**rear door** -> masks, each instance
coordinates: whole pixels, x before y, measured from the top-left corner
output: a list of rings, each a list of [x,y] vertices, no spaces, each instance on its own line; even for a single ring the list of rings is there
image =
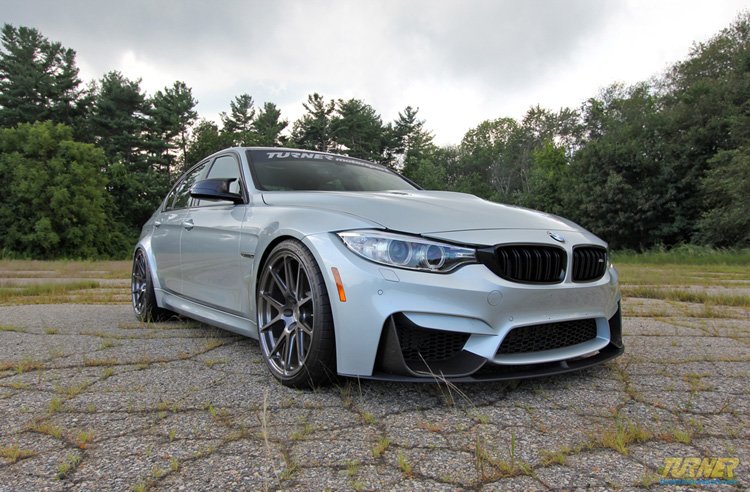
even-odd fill
[[[243,302],[242,296],[246,294],[242,284],[240,245],[240,234],[247,207],[242,204],[235,204],[229,201],[214,201],[193,199],[186,220],[190,226],[183,229],[180,241],[181,246],[182,286],[185,296],[204,304],[237,314],[241,314]],[[231,152],[214,158],[204,179],[218,178],[235,180],[230,186],[230,191],[243,194],[247,203],[248,194],[243,181],[238,155]]]
[[[184,175],[170,193],[164,203],[162,209],[155,222],[151,242],[152,250],[156,266],[156,274],[162,289],[178,294],[182,294],[182,279],[180,259],[180,238],[187,223],[190,199],[189,188],[205,174],[207,163],[202,163]]]

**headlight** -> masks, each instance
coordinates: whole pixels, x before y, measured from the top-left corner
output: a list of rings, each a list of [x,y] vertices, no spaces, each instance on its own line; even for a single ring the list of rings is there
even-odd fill
[[[405,269],[444,273],[452,270],[464,264],[477,262],[474,249],[461,247],[410,236],[379,231],[362,230],[336,233],[349,249],[363,258],[381,264]]]

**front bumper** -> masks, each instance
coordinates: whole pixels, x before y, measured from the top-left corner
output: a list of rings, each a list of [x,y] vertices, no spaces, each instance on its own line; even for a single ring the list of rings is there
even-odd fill
[[[333,234],[308,235],[304,240],[317,259],[327,284],[336,331],[337,370],[340,375],[406,381],[433,381],[437,378],[458,381],[481,381],[526,378],[566,372],[601,363],[622,354],[619,304],[620,296],[616,271],[610,267],[602,278],[594,282],[576,283],[566,277],[561,283],[550,285],[533,285],[516,283],[502,279],[480,264],[467,265],[449,274],[438,274],[389,268],[369,262],[355,255]],[[509,354],[499,349],[511,330],[539,325],[564,327],[579,320],[585,320],[594,326],[591,338],[572,345]],[[438,360],[428,360],[418,355],[425,364],[419,364],[405,356],[397,331],[405,329],[427,330],[445,338],[452,347],[459,343],[459,349],[450,354],[441,353]],[[550,241],[545,231],[524,231],[524,241],[544,244]],[[331,267],[338,268],[346,293],[346,302],[340,302]],[[570,262],[572,246],[587,242],[587,238],[568,233],[569,243],[565,245]]]

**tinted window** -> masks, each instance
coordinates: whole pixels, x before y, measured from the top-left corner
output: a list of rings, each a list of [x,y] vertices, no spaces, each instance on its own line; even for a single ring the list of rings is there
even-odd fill
[[[188,207],[191,198],[189,194],[190,187],[198,181],[201,175],[206,168],[206,164],[203,164],[188,173],[177,186],[175,192],[175,200],[172,208],[183,208]]]
[[[416,188],[399,176],[383,167],[369,162],[342,156],[313,152],[302,152],[264,151],[248,151],[253,167],[258,189],[269,191],[315,190],[326,191],[374,191],[397,190],[412,190]]]

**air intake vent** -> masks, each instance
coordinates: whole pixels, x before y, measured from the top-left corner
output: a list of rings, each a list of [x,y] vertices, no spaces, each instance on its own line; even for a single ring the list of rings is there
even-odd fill
[[[526,326],[512,329],[504,339],[497,353],[498,355],[505,354],[515,354],[550,350],[574,345],[588,341],[596,337],[597,331],[595,319],[585,319],[572,321]]]
[[[426,329],[414,327],[408,327],[398,326],[398,336],[404,359],[407,363],[414,362],[431,362],[444,361],[450,359],[460,352],[468,339],[468,334]]]
[[[604,275],[607,265],[607,253],[605,248],[589,246],[577,247],[573,250],[573,271],[572,279],[576,282],[581,282],[594,281],[599,279]]]
[[[508,280],[525,283],[559,283],[564,279],[566,263],[566,252],[560,248],[540,245],[509,245],[495,247],[493,259],[486,256],[480,256],[484,263],[499,276]]]

